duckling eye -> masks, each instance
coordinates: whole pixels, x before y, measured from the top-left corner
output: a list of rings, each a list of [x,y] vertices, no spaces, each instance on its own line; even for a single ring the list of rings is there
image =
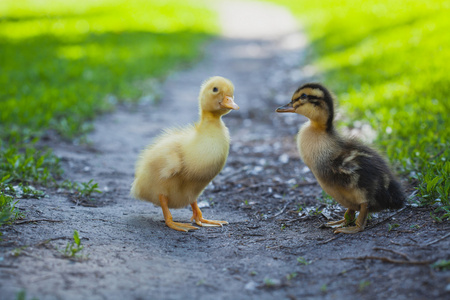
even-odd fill
[[[308,96],[304,93],[302,94],[301,94],[300,98],[302,99],[306,99]]]
[[[214,93],[218,92],[218,88],[216,87],[214,87],[213,90]]]

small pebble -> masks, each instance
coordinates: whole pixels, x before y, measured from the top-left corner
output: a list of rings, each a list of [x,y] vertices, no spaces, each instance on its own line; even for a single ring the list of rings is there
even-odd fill
[[[252,281],[251,281],[247,283],[244,288],[247,290],[252,291],[253,291],[257,288],[258,284],[256,282]]]

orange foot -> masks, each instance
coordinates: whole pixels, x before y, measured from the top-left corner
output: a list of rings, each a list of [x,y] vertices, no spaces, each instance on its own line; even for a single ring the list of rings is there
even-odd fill
[[[335,234],[340,233],[351,234],[359,232],[364,230],[365,229],[358,226],[350,226],[352,227],[347,227],[339,228],[334,231]]]
[[[345,221],[347,220],[343,219],[338,221],[333,221],[325,223],[324,225],[327,227],[336,228],[343,227],[345,225]]]
[[[193,215],[191,219],[191,222],[195,220],[195,222],[197,225],[205,227],[210,226],[220,226],[228,224],[229,223],[225,221],[209,220],[205,219],[202,217],[202,213],[197,204],[197,202],[195,202],[191,204],[191,206],[193,211]]]
[[[326,227],[337,228],[345,227],[351,224],[355,221],[355,211],[348,208],[344,216],[344,219],[338,221],[334,221],[325,223],[325,225]]]
[[[190,230],[195,230],[199,228],[191,225],[192,224],[174,222],[171,214],[168,208],[168,199],[167,197],[163,195],[159,195],[160,204],[164,215],[165,223],[168,227],[179,231],[183,231],[186,232]]]
[[[176,230],[181,231],[187,232],[190,230],[195,230],[199,228],[194,226],[193,226],[187,223],[183,223],[175,222],[171,220],[166,220],[165,222],[168,227]]]
[[[360,212],[355,222],[355,226],[339,228],[334,231],[335,234],[340,233],[351,234],[359,232],[364,230],[365,227],[367,222],[368,210],[368,204],[366,203],[362,203],[364,204],[360,204]],[[350,210],[347,210],[344,221],[345,219],[350,219],[348,218],[347,218],[347,214],[349,211],[352,212],[354,217],[354,211]]]

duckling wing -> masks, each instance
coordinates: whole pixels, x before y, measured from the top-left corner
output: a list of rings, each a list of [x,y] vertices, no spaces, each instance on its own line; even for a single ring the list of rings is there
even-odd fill
[[[162,179],[167,179],[172,177],[178,173],[182,170],[183,164],[181,156],[179,151],[176,151],[175,149],[171,149],[165,153],[161,158],[161,162],[160,177]]]
[[[324,185],[328,187],[328,193],[333,192],[335,188],[344,188],[344,190],[336,189],[337,191],[333,197],[353,191],[363,192],[358,195],[365,195],[369,203],[369,211],[373,212],[388,208],[395,209],[401,208],[404,204],[406,200],[400,183],[396,180],[387,163],[380,154],[371,148],[358,142],[350,140],[341,146],[339,152],[334,156],[330,156],[317,165],[317,176]]]
[[[358,147],[361,145],[352,144],[348,144],[343,147],[341,151],[329,160],[323,163],[319,168],[319,176],[330,183],[344,187],[355,187],[359,186],[361,179],[370,173],[378,173],[376,169],[377,164],[374,164],[370,161],[374,159],[373,149],[362,147]]]
[[[334,167],[339,173],[346,174],[350,175],[355,174],[356,171],[361,168],[358,162],[358,156],[360,156],[363,154],[355,150],[353,150],[348,153],[343,153],[336,158],[333,162]]]
[[[353,155],[343,154],[342,153],[328,161],[323,162],[318,166],[317,171],[320,179],[332,185],[336,185],[344,187],[347,187],[353,184],[358,177],[357,172],[359,166],[352,156]]]
[[[184,134],[184,132],[179,130],[167,130],[164,134],[157,138],[155,142],[144,151],[137,165],[137,175],[142,173],[151,175],[152,178],[169,179],[182,171],[184,166],[183,159],[183,146],[188,135]]]

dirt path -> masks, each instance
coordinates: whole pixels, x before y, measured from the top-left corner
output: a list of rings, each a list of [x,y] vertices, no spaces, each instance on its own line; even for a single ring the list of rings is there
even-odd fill
[[[42,221],[5,227],[4,241],[0,245],[0,299],[15,299],[18,291],[25,289],[29,298],[48,299],[334,299],[448,299],[450,290],[450,272],[431,269],[429,265],[397,264],[366,258],[360,260],[346,259],[371,255],[404,261],[433,261],[449,258],[450,238],[445,238],[450,230],[449,223],[434,223],[429,215],[429,210],[409,207],[388,218],[393,212],[382,213],[371,219],[367,231],[353,235],[334,235],[330,229],[318,229],[330,213],[334,219],[344,212],[339,207],[327,206],[318,200],[322,194],[311,173],[299,160],[293,138],[303,119],[297,116],[278,115],[273,112],[277,105],[285,103],[299,83],[313,73],[303,60],[305,39],[297,30],[294,19],[287,11],[267,4],[224,2],[219,9],[223,14],[224,36],[208,46],[205,59],[193,68],[170,76],[162,87],[162,101],[159,105],[142,104],[138,109],[121,107],[116,113],[98,118],[90,138],[92,145],[88,147],[58,143],[53,146],[61,158],[67,175],[74,180],[85,182],[92,178],[98,183],[103,194],[96,196],[95,207],[74,204],[64,192],[49,191],[49,197],[38,199],[22,199],[18,206],[26,212],[27,219],[56,220],[61,222]],[[220,228],[202,228],[194,232],[182,233],[166,228],[160,208],[132,199],[128,195],[138,153],[165,127],[185,124],[197,120],[197,97],[200,83],[211,75],[222,75],[232,80],[236,87],[235,100],[241,107],[240,111],[232,112],[224,118],[232,137],[232,147],[226,167],[207,189],[200,200],[206,218],[228,220],[230,225]],[[64,248],[75,230],[79,230],[88,260],[76,262],[63,258],[55,248]],[[175,220],[187,222],[191,215],[191,209],[171,210]],[[12,253],[13,249],[26,246],[16,257]],[[247,24],[246,32],[241,25],[244,19]],[[394,228],[388,232],[388,223]]]

